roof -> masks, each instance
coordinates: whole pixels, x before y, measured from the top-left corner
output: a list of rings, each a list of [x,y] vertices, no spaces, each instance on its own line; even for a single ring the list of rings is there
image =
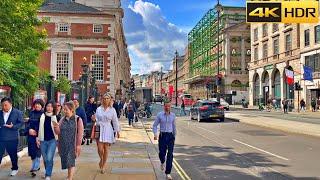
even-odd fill
[[[55,12],[74,13],[99,13],[102,12],[97,9],[90,7],[74,2],[73,2],[70,0],[46,0],[40,8],[40,11],[45,12]]]

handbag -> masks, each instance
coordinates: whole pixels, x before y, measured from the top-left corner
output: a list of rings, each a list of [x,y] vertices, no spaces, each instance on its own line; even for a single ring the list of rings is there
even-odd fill
[[[91,139],[99,139],[100,135],[100,126],[95,123],[92,128],[91,137]]]

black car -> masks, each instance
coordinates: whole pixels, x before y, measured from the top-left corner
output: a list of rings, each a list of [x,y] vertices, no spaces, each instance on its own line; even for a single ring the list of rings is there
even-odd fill
[[[220,103],[215,101],[205,100],[199,100],[191,107],[190,112],[190,116],[191,120],[195,119],[199,122],[203,121],[201,120],[206,120],[210,119],[210,120],[214,119],[218,119],[222,122],[223,122],[225,118],[224,107],[220,105]]]
[[[155,95],[154,100],[154,102],[162,102],[162,98],[161,95]]]

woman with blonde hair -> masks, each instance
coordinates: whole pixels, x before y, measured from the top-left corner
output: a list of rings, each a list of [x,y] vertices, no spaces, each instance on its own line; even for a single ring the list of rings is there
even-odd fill
[[[79,157],[80,153],[84,127],[83,126],[82,119],[75,114],[75,107],[74,103],[71,101],[64,104],[63,109],[65,115],[59,122],[59,124],[55,123],[54,128],[55,131],[58,136],[58,148],[61,159],[62,170],[63,169],[68,169],[68,175],[67,179],[72,180],[74,175],[75,167],[75,159]]]
[[[96,114],[93,116],[93,120],[96,121],[96,126],[99,126],[100,131],[99,136],[100,137],[95,137],[97,142],[98,152],[100,159],[99,165],[101,173],[105,173],[106,165],[108,154],[109,146],[116,141],[115,140],[114,132],[116,132],[118,139],[120,136],[120,131],[119,124],[116,112],[114,108],[112,106],[112,96],[108,93],[107,93],[102,96],[101,102],[101,106],[97,108]],[[113,125],[113,127],[112,128],[111,121]]]

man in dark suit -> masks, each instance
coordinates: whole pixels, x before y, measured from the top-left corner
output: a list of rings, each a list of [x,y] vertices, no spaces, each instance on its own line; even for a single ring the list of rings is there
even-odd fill
[[[18,163],[17,150],[18,146],[19,128],[21,128],[23,124],[23,117],[22,112],[12,107],[12,102],[11,98],[7,97],[6,97],[1,100],[2,111],[1,109],[0,114],[0,163],[1,165],[2,158],[5,151],[5,149],[8,153],[10,157],[12,165],[12,170],[10,176],[15,176],[18,172]]]

